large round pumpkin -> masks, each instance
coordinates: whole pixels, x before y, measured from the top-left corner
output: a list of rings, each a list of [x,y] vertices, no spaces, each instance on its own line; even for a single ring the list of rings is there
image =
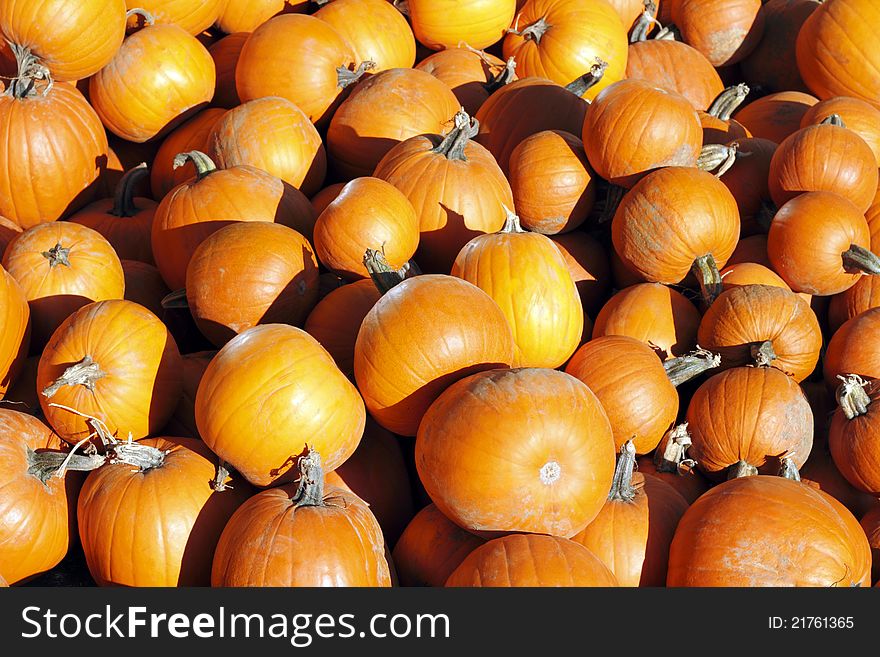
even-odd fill
[[[232,109],[242,103],[236,87],[235,73],[242,49],[250,36],[250,32],[237,32],[224,37],[210,46],[208,50],[215,64],[216,74],[216,83],[212,104],[218,108]]]
[[[409,16],[416,37],[420,43],[434,50],[457,47],[460,43],[466,43],[472,47],[479,49],[492,45],[501,39],[512,22],[516,7],[516,0],[471,0],[464,2],[457,0],[409,0],[407,4]]]
[[[825,380],[830,389],[835,390],[840,384],[839,376],[855,374],[868,379],[880,378],[880,346],[875,338],[880,327],[880,308],[872,308],[845,322],[834,334],[828,344],[823,361]]]
[[[838,469],[851,485],[876,497],[880,492],[880,461],[877,454],[880,449],[880,424],[878,420],[880,407],[877,403],[880,386],[875,380],[865,381],[857,375],[846,375],[843,379],[837,393],[839,406],[834,413],[828,433],[828,444],[834,462]]]
[[[2,399],[17,377],[27,355],[30,343],[30,312],[27,298],[16,280],[4,268],[0,267],[0,399]]]
[[[778,144],[792,134],[799,130],[802,119],[811,106],[815,105],[819,100],[810,94],[799,91],[782,91],[764,96],[746,105],[736,113],[735,117],[754,137],[767,139]]]
[[[704,0],[678,0],[672,7],[672,18],[684,41],[704,54],[711,64],[716,67],[732,65],[744,59],[757,45],[761,38],[764,28],[764,14],[760,12],[762,0],[716,0],[707,4]]]
[[[507,63],[491,54],[462,45],[461,47],[448,48],[432,54],[420,61],[415,68],[429,73],[447,85],[453,92],[463,108],[470,115],[475,115],[492,93],[502,86],[516,79],[515,68],[515,61]]]
[[[880,166],[880,109],[863,100],[847,96],[837,96],[820,102],[810,108],[803,116],[801,122],[801,127],[820,124],[833,115],[838,115],[846,128],[858,134],[870,147]],[[808,0],[812,5],[816,0]]]

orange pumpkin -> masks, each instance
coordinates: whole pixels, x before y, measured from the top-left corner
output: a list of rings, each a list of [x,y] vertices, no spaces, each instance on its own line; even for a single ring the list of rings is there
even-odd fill
[[[27,356],[31,335],[30,312],[26,296],[13,276],[0,266],[0,401],[17,378]]]
[[[208,48],[209,53],[214,61],[216,72],[216,82],[212,105],[222,108],[231,109],[241,104],[236,85],[235,72],[244,44],[250,36],[250,32],[235,32],[217,41]]]
[[[875,380],[865,381],[859,376],[850,374],[838,377],[844,379],[837,391],[838,407],[832,418],[828,435],[828,445],[835,464],[840,472],[853,487],[877,497],[880,487],[880,469],[877,464],[876,454],[880,434],[878,430],[877,413],[878,385]]]
[[[23,232],[22,227],[10,220],[0,216],[0,258],[1,258],[9,242],[17,235]]]
[[[753,262],[743,262],[730,265],[721,270],[722,285],[723,291],[734,287],[754,284],[774,286],[789,290],[791,289],[785,281],[769,267]]]
[[[753,137],[766,139],[778,144],[800,129],[801,120],[810,107],[818,103],[818,99],[806,93],[798,91],[783,91],[762,97],[746,105],[736,113],[735,119],[749,131]]]
[[[579,294],[585,312],[594,316],[607,298],[607,294],[611,287],[611,273],[605,249],[599,241],[584,232],[574,232],[551,236],[552,240],[562,254]]]
[[[760,224],[764,220],[765,204],[769,204],[771,198],[768,182],[771,161],[777,145],[769,140],[758,138],[744,138],[736,140],[735,158],[731,167],[719,177],[731,192],[736,200],[741,220],[741,234],[748,235],[764,231]]]
[[[432,54],[420,61],[414,68],[431,74],[450,88],[465,111],[471,116],[475,115],[483,104],[496,89],[516,79],[515,68],[515,61],[507,63],[491,54],[463,45],[442,50]]]
[[[313,206],[315,208],[316,216],[319,216],[330,203],[337,198],[347,183],[345,182],[331,184],[321,190],[310,199]]]
[[[171,292],[165,284],[158,269],[154,266],[139,261],[129,260],[122,260],[121,264],[124,272],[125,288],[125,299],[142,305],[164,321],[166,311],[162,305],[163,299]]]
[[[226,113],[222,108],[207,108],[169,134],[162,142],[151,165],[150,183],[153,198],[160,201],[175,187],[196,175],[195,163],[188,161],[181,166],[175,166],[175,159],[178,154],[196,150],[204,152],[208,150],[208,135],[213,127]]]
[[[872,308],[843,323],[830,339],[823,361],[825,382],[833,391],[840,385],[839,376],[855,374],[867,379],[880,378],[880,351],[874,338],[876,331],[880,329],[880,309]]]
[[[703,53],[712,65],[716,67],[728,66],[743,60],[758,44],[763,34],[765,15],[760,12],[762,0],[718,0],[708,4],[702,0],[678,0],[672,7],[672,18],[684,41]]]
[[[201,351],[182,355],[182,393],[177,406],[169,422],[162,430],[162,434],[196,438],[200,438],[195,418],[195,399],[201,379],[216,351]]]
[[[169,23],[177,25],[192,35],[197,35],[206,30],[218,19],[225,4],[226,0],[125,0],[129,9],[140,8],[150,13],[161,23]]]
[[[307,13],[311,5],[311,1],[293,0],[226,0],[215,25],[226,34],[231,34],[239,32],[251,32],[274,16],[280,13]]]
[[[505,32],[512,22],[516,8],[516,0],[479,0],[463,3],[456,0],[409,0],[407,4],[409,17],[416,37],[420,43],[433,50],[456,47],[463,42],[479,49],[492,45],[504,37]]]
[[[801,128],[819,124],[834,115],[839,116],[846,128],[858,134],[870,147],[880,166],[880,109],[861,99],[845,96],[837,96],[820,102],[810,108],[803,116],[801,122]]]

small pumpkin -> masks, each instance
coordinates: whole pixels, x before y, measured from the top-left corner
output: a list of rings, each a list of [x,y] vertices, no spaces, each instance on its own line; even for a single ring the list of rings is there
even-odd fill
[[[515,72],[515,60],[510,60],[506,63],[494,55],[463,45],[459,47],[448,48],[432,54],[420,61],[415,68],[429,73],[444,83],[450,88],[465,111],[471,116],[475,115],[493,92],[517,78]]]
[[[880,309],[870,309],[843,323],[830,339],[823,361],[825,382],[833,391],[840,385],[839,376],[855,374],[867,379],[880,378],[880,353],[873,338],[880,325]]]
[[[221,108],[230,109],[242,104],[236,87],[235,72],[244,45],[250,36],[250,32],[237,32],[228,35],[210,46],[208,51],[214,61],[216,72],[216,82],[212,105]]]
[[[880,109],[861,99],[845,96],[838,96],[821,101],[810,108],[801,119],[801,128],[820,124],[835,115],[839,116],[845,127],[859,135],[870,147],[880,166]],[[814,5],[814,0],[809,1]]]
[[[782,91],[758,98],[746,105],[735,114],[735,119],[749,131],[753,137],[766,139],[778,144],[800,129],[800,125],[803,117],[812,106],[819,102],[818,98],[800,91]]]
[[[672,18],[684,41],[704,54],[711,64],[716,67],[729,66],[742,61],[758,44],[763,34],[765,15],[760,12],[762,0],[718,0],[708,4],[701,0],[679,0],[672,6]]]
[[[512,23],[516,7],[516,0],[479,0],[475,2],[462,3],[455,0],[410,0],[407,4],[409,17],[416,37],[421,44],[433,50],[452,48],[463,42],[479,49],[492,45],[503,38],[506,30]]]
[[[2,400],[7,391],[14,383],[28,354],[31,333],[30,312],[27,298],[14,277],[0,266],[0,400]]]
[[[150,184],[153,198],[160,201],[175,187],[196,175],[196,165],[189,160],[181,166],[175,166],[175,159],[178,154],[196,150],[204,152],[208,151],[208,137],[214,125],[227,113],[221,108],[212,107],[204,110],[170,133],[161,143],[150,168]]]
[[[828,445],[835,464],[840,472],[852,486],[860,490],[877,496],[880,489],[880,469],[876,455],[880,438],[877,419],[878,406],[876,402],[880,388],[875,381],[865,381],[860,376],[851,374],[838,377],[842,380],[837,392],[838,408],[835,410],[828,433]]]

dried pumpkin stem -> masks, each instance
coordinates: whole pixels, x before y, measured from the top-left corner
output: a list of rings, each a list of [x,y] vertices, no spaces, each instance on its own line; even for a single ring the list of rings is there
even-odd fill
[[[528,232],[522,228],[519,216],[505,205],[501,204],[506,214],[505,224],[499,232],[503,234],[524,233]]]
[[[728,480],[733,479],[757,475],[758,471],[756,467],[741,459],[740,461],[732,465],[728,469]]]
[[[541,17],[534,23],[520,31],[515,27],[507,30],[508,33],[520,36],[527,40],[534,40],[536,44],[539,44],[543,36],[552,25],[547,22],[545,17]]]
[[[136,16],[138,16],[144,19],[144,24],[147,26],[151,26],[155,24],[155,16],[149,12],[144,9],[140,8],[132,8],[126,12],[126,19]]]
[[[676,387],[692,379],[709,370],[719,367],[721,363],[721,355],[717,354],[697,346],[696,350],[682,356],[664,361],[663,366],[671,383]]]
[[[396,9],[404,16],[409,16],[410,12],[409,11],[408,0],[393,0],[392,5]]]
[[[89,471],[97,469],[106,463],[106,457],[97,454],[83,455],[66,452],[51,450],[37,452],[27,448],[28,474],[35,476],[40,479],[42,483],[47,484],[48,480],[53,476],[63,477],[63,473],[69,470],[82,471]]]
[[[674,24],[669,24],[666,26],[661,28],[653,38],[655,40],[660,40],[683,41],[680,31]]]
[[[353,72],[343,66],[337,67],[337,87],[344,89],[360,80],[364,76],[367,71],[374,69],[376,65],[374,61],[368,60],[360,63]]]
[[[211,482],[211,488],[216,492],[222,492],[234,488],[226,481],[230,478],[232,468],[230,464],[221,458],[218,458],[215,477]]]
[[[47,398],[52,398],[62,387],[67,386],[81,385],[85,387],[90,391],[94,391],[95,382],[107,375],[100,368],[99,364],[95,362],[90,355],[86,355],[80,362],[70,366],[64,371],[62,375],[51,384],[42,390],[42,395]]]
[[[466,161],[465,149],[471,139],[479,133],[479,123],[476,119],[469,116],[462,107],[453,118],[454,127],[431,152],[445,156],[448,160]]]
[[[651,0],[645,0],[644,5],[644,10],[637,20],[632,30],[630,38],[630,43],[635,43],[647,40],[647,35],[655,25],[662,31],[663,27],[656,17],[658,9],[655,3]]]
[[[49,93],[54,85],[54,81],[48,68],[42,64],[39,58],[31,52],[30,48],[7,41],[16,59],[17,65],[17,76],[13,79],[3,95],[10,96],[16,99],[22,99],[38,95],[37,82],[45,82],[41,93],[44,97]]]
[[[680,475],[692,471],[696,464],[695,460],[687,456],[687,452],[693,443],[688,430],[688,423],[685,422],[674,427],[666,434],[658,447],[655,451],[653,461],[657,472],[674,473]]]
[[[696,258],[692,266],[692,272],[700,285],[701,295],[707,306],[711,305],[722,291],[722,283],[721,276],[713,256],[711,253]]]
[[[142,471],[148,470],[160,467],[164,464],[166,453],[152,446],[131,441],[117,442],[108,452],[109,456],[108,463],[123,463],[137,468]]]
[[[143,162],[125,173],[120,180],[116,187],[114,197],[114,203],[109,213],[115,216],[127,218],[135,216],[140,209],[134,204],[134,193],[135,187],[140,181],[149,176],[150,172],[146,162]]]
[[[299,459],[298,466],[300,475],[298,488],[292,500],[297,506],[324,506],[324,475],[321,464],[321,455],[309,446],[306,454]]]
[[[777,357],[774,350],[772,341],[767,340],[749,344],[750,356],[754,364],[759,367],[769,367]]]
[[[749,154],[738,151],[739,145],[735,140],[728,145],[716,144],[708,144],[703,147],[697,162],[697,167],[704,171],[710,172],[715,171],[714,175],[719,178],[729,171],[731,167],[735,164],[737,157],[743,157]]]
[[[841,254],[844,269],[852,273],[861,273],[871,275],[880,275],[880,257],[869,250],[853,243],[848,250]]]
[[[618,457],[608,499],[614,501],[630,501],[634,499],[636,492],[632,482],[636,459],[636,450],[632,440],[628,440],[621,446]]]
[[[59,241],[55,246],[46,251],[42,252],[41,255],[46,258],[49,262],[50,269],[60,265],[71,267],[71,264],[69,260],[70,249],[63,247]]]
[[[160,302],[163,309],[184,309],[189,308],[185,287],[167,294]]]
[[[740,83],[724,90],[713,102],[707,111],[708,114],[714,117],[725,121],[729,120],[734,112],[743,102],[751,90],[746,84]]]
[[[483,85],[487,92],[490,94],[513,81],[515,77],[516,61],[512,55],[507,61],[503,69]]]
[[[196,170],[198,180],[202,180],[203,178],[217,170],[216,165],[207,154],[197,150],[181,153],[175,156],[173,162],[173,169],[177,169],[183,166],[188,162],[192,162]]]
[[[866,389],[868,382],[858,375],[852,374],[847,375],[838,375],[838,379],[842,381],[836,392],[836,399],[848,421],[867,413],[872,402],[870,397]]]
[[[565,87],[567,90],[579,97],[583,96],[587,91],[601,81],[608,66],[608,62],[596,57],[595,62],[588,71],[574,80]]]
[[[780,465],[779,476],[794,481],[801,481],[800,474],[796,465],[790,456],[787,455],[780,458]]]
[[[821,121],[819,125],[832,125],[838,127],[846,127],[845,123],[840,115],[835,113],[830,115]]]
[[[367,249],[363,261],[366,268],[378,290],[383,295],[407,278],[422,274],[417,265],[412,259],[397,270],[392,268],[385,257],[383,250]]]

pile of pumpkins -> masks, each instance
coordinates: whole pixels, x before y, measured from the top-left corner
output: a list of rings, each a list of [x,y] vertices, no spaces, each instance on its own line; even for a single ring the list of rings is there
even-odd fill
[[[0,0],[0,584],[27,584],[80,554],[98,586],[872,586],[880,572],[880,474],[880,56],[873,27],[880,23],[878,0],[164,0]]]

